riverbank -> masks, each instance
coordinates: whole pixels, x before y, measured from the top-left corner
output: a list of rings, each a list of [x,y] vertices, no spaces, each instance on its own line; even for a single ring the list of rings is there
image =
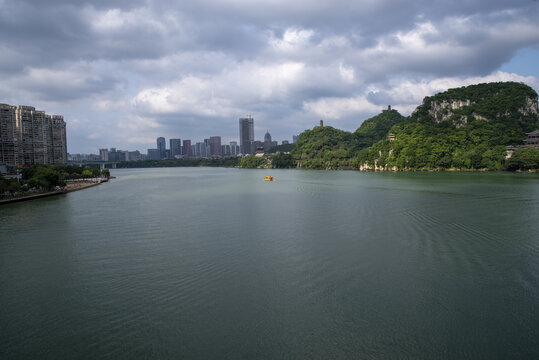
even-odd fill
[[[96,186],[100,185],[109,181],[107,180],[97,182],[93,181],[81,181],[68,183],[62,190],[41,193],[29,195],[25,195],[8,199],[4,199],[0,200],[0,205],[37,199],[53,196],[65,194],[72,192],[77,191]]]

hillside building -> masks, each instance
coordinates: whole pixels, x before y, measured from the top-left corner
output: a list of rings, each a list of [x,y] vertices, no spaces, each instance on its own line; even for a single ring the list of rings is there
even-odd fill
[[[526,146],[531,146],[537,148],[539,148],[539,130],[536,130],[532,132],[525,134],[527,135],[527,139],[524,140]]]

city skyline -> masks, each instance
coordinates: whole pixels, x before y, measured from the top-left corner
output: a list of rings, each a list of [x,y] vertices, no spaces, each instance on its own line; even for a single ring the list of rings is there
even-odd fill
[[[167,134],[183,139],[194,139],[203,134],[219,134],[224,142],[237,140],[237,119],[250,113],[257,120],[253,130],[260,138],[268,128],[275,139],[285,139],[313,126],[319,119],[336,128],[352,131],[389,104],[406,116],[427,96],[452,88],[484,82],[503,81],[524,82],[539,91],[539,25],[536,20],[539,13],[539,2],[527,0],[507,1],[400,2],[395,0],[376,1],[324,0],[315,2],[297,1],[292,4],[281,0],[261,2],[210,0],[195,3],[140,0],[129,1],[81,2],[19,0],[0,2],[0,36],[2,86],[0,90],[0,102],[18,105],[26,104],[64,115],[68,130],[68,151],[74,153],[89,153],[113,144],[118,148],[145,149],[152,147],[156,138]]]
[[[98,157],[101,161],[109,161],[110,153],[113,153],[114,161],[117,161],[116,157],[120,156],[125,160],[140,160],[149,159],[153,160],[170,158],[209,157],[220,157],[255,154],[257,147],[263,147],[265,151],[269,150],[273,146],[279,145],[278,141],[272,141],[272,136],[267,129],[263,141],[257,140],[254,136],[254,119],[250,114],[248,117],[239,119],[239,142],[234,140],[225,143],[221,141],[221,136],[216,135],[205,138],[199,142],[195,141],[191,148],[191,139],[183,139],[183,146],[181,138],[169,138],[169,148],[166,147],[166,137],[160,136],[156,138],[156,148],[148,148],[146,154],[138,149],[134,150],[124,150],[114,147],[99,149],[99,154],[91,153],[84,153],[80,154],[70,153],[70,155],[78,158],[84,155],[86,156],[85,160],[97,161]],[[293,135],[291,141],[287,139],[281,140],[281,144],[295,143],[299,135]],[[246,153],[242,150],[246,143],[248,150]],[[245,144],[241,146],[243,138]]]
[[[171,150],[174,148],[178,148],[182,149],[186,146],[180,143],[187,141],[191,144],[192,139],[184,139],[177,136],[171,135],[171,137],[165,136],[158,136],[156,141],[162,144],[164,140],[165,145],[164,149]],[[125,150],[120,150],[121,148],[117,146],[106,145],[97,151],[94,149],[87,153],[82,153],[70,152],[68,148],[68,153],[72,155],[98,155],[103,150],[113,149],[124,152],[130,152],[137,151],[141,154],[149,150],[158,150],[159,145],[155,148],[128,148]],[[296,143],[299,134],[289,135],[289,138],[280,139],[280,141],[274,141],[277,145],[292,143]],[[240,134],[238,138],[230,137],[234,140],[222,141],[223,145],[229,145],[233,143],[241,144],[241,124],[240,126]],[[264,138],[264,140],[258,140],[254,135],[254,126],[250,129],[253,130],[253,136],[251,142],[255,143],[258,142],[262,143],[266,142],[265,138],[270,131],[266,128],[264,136],[259,138]],[[199,139],[203,142],[216,136],[199,136],[194,139]],[[249,119],[254,122],[254,118],[249,114],[246,118],[240,118],[240,124],[243,119]],[[167,138],[170,146],[166,147]],[[200,142],[195,140],[193,144],[194,145]],[[164,153],[158,151],[160,156]],[[254,153],[254,149],[252,149],[250,153]],[[171,156],[178,155],[178,154],[175,153]],[[222,138],[220,135],[218,137]],[[178,145],[178,140],[180,141]]]
[[[204,142],[204,140],[208,140],[216,136],[221,138],[223,140],[223,137],[219,135],[211,136],[198,136],[192,139],[186,139],[182,138],[178,135],[172,135],[168,136],[158,136],[155,140],[162,144],[164,140],[165,147],[163,148],[170,151],[174,146],[178,147],[177,139],[181,142],[187,141],[192,142],[194,141],[193,145],[198,143],[197,139],[201,140],[200,142]],[[295,143],[299,134],[293,134],[286,138],[280,139],[279,144],[283,142],[286,143]],[[241,144],[241,129],[240,131],[240,135],[235,138],[232,136],[228,138],[232,140],[222,141],[223,146],[226,142],[227,145],[234,143]],[[141,154],[148,150],[158,150],[159,144],[156,148],[149,147],[147,148],[130,148],[121,151],[141,151]],[[264,142],[264,140],[257,140],[257,138],[254,134],[254,125],[250,130],[253,134],[251,142]],[[96,154],[95,149],[87,153],[83,153],[69,152],[69,148],[68,150],[69,154],[88,155]],[[99,149],[107,149],[111,148],[116,149],[120,149],[120,147],[107,145]],[[246,119],[255,120],[250,114],[245,118],[240,118],[240,124],[242,119]],[[260,136],[259,139],[263,139],[269,132],[268,128],[264,132],[264,136]],[[169,145],[167,148],[166,144],[168,140]],[[179,145],[182,148],[186,145]],[[161,155],[162,151],[158,151]]]

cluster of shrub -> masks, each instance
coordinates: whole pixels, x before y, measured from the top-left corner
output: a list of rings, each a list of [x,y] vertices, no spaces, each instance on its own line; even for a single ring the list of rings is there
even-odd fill
[[[539,169],[539,149],[530,147],[516,149],[509,159],[505,159],[501,152],[497,152],[493,151],[486,153],[482,156],[477,156],[475,152],[463,154],[462,159],[451,159],[444,163],[444,158],[434,166],[428,166],[428,164],[418,159],[416,164],[420,164],[424,167],[405,165],[397,168],[401,169],[422,170],[437,168],[441,170],[450,168],[457,160],[461,161],[462,166],[457,169],[481,169],[515,171],[526,171]],[[240,162],[240,167],[245,168],[296,168],[300,162],[301,168],[312,169],[358,169],[366,163],[370,164],[366,158],[360,156],[352,157],[341,156],[341,157],[332,156],[316,158],[302,158],[301,156],[281,153],[262,157],[256,157],[252,155],[242,158]],[[383,167],[394,163],[386,161],[389,159],[382,157],[378,158],[377,165]]]
[[[252,169],[255,168],[293,168],[297,166],[297,161],[293,158],[291,154],[287,153],[278,153],[270,155],[262,156],[249,155],[244,157],[240,159],[239,166],[242,168],[248,168]]]
[[[65,187],[66,180],[79,179],[86,179],[100,177],[109,177],[110,173],[108,169],[99,170],[101,168],[86,166],[82,167],[74,165],[56,165],[52,166],[46,165],[38,165],[22,169],[21,180],[10,178],[4,178],[0,177],[0,197],[9,197],[26,195],[27,193],[42,192],[50,191],[56,189]]]

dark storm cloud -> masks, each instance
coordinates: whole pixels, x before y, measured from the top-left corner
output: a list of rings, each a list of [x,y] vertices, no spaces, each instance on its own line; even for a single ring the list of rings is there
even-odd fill
[[[288,1],[262,1],[255,5],[246,1],[211,1],[189,2],[101,1],[76,2],[68,1],[5,1],[2,5],[0,32],[9,36],[3,37],[2,42],[28,51],[31,47],[42,50],[34,53],[49,58],[46,54],[55,53],[62,58],[87,58],[134,59],[160,57],[181,50],[203,49],[208,50],[223,50],[234,53],[241,59],[256,56],[257,50],[263,46],[265,32],[274,30],[278,36],[288,27],[312,28],[317,30],[321,37],[339,34],[346,36],[356,33],[356,45],[372,44],[373,38],[399,30],[407,31],[413,28],[418,21],[429,20],[435,24],[453,16],[467,16],[509,18],[515,15],[503,9],[517,9],[523,19],[531,17],[530,11],[537,13],[536,3],[531,1],[513,1],[509,7],[506,1],[487,2],[483,1],[431,2],[378,1],[354,2],[341,0],[336,2]],[[108,16],[126,19],[125,23],[113,28],[96,29],[95,24]],[[460,41],[469,41],[475,34],[469,34]],[[161,29],[156,28],[156,24],[162,25]]]
[[[244,0],[159,1],[141,0],[103,0],[85,1],[59,0],[0,0],[0,73],[3,79],[0,97],[63,102],[79,119],[73,131],[83,131],[85,124],[96,127],[91,140],[99,138],[99,129],[131,135],[131,139],[145,139],[156,134],[207,132],[236,133],[236,124],[229,128],[228,122],[249,111],[257,114],[257,126],[272,126],[272,134],[285,133],[309,124],[312,118],[326,117],[346,126],[355,126],[358,118],[377,112],[380,106],[391,102],[410,112],[414,102],[433,91],[464,83],[470,79],[525,79],[496,73],[502,64],[510,60],[519,49],[539,46],[539,2],[529,0],[460,0],[456,1],[350,0],[260,0],[256,2]],[[86,114],[96,110],[107,126],[85,119]],[[127,116],[116,119],[112,109]],[[77,109],[68,106],[79,104]]]

